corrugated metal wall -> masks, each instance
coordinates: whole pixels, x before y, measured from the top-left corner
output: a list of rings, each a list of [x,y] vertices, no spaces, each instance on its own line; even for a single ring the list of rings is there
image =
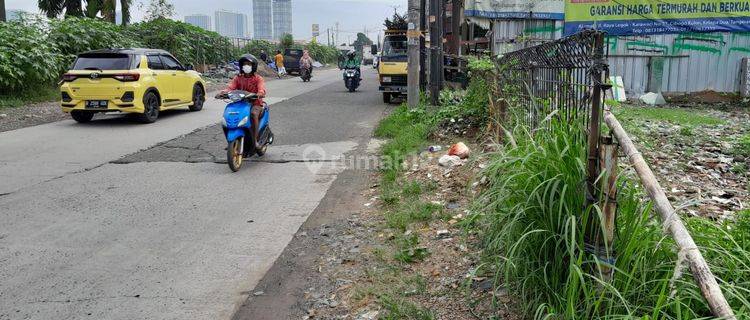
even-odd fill
[[[679,34],[615,37],[611,37],[607,40],[610,54],[610,74],[622,76],[627,93],[632,96],[647,92],[650,77],[652,91],[660,90],[667,93],[684,93],[708,90],[720,92],[738,92],[740,85],[740,73],[741,59],[750,55],[750,33],[687,33]],[[652,83],[660,79],[660,83]],[[661,55],[665,57],[653,57]],[[663,60],[663,66],[659,65]]]
[[[668,93],[683,93],[710,90],[720,92],[738,92],[740,85],[740,74],[741,58],[750,56],[750,33],[688,33],[682,34],[610,37],[606,40],[610,56],[610,75],[623,77],[625,88],[629,96],[637,96],[650,90]],[[563,21],[545,20],[497,20],[493,21],[493,53],[500,54],[520,49],[562,36]]]
[[[522,19],[516,19],[512,20],[497,20],[493,21],[493,53],[497,55],[521,49],[539,44],[543,42],[560,38],[562,34],[563,21],[531,19],[526,20]]]

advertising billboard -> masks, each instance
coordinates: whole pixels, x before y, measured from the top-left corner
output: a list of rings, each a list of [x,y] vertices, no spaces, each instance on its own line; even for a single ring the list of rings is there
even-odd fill
[[[750,1],[692,0],[566,0],[565,7],[565,21],[564,32],[567,36],[583,29],[597,29],[607,31],[609,35],[639,35],[692,32],[750,32]]]

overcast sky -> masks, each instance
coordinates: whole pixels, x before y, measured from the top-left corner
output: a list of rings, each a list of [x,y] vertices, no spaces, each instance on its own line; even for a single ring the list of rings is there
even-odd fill
[[[292,0],[293,12],[293,32],[296,39],[311,39],[311,24],[316,23],[320,24],[321,36],[320,41],[325,41],[326,28],[333,28],[336,22],[340,22],[340,42],[346,41],[348,36],[354,39],[356,32],[362,32],[366,27],[371,38],[376,39],[378,30],[382,29],[383,19],[391,15],[396,5],[401,13],[406,11],[407,0]],[[194,14],[206,14],[212,17],[212,24],[214,11],[222,9],[248,14],[252,26],[252,0],[171,0],[175,4],[177,15],[174,19],[183,20],[185,15]],[[20,9],[34,13],[38,12],[37,0],[6,0],[6,10]],[[136,4],[133,14],[134,21],[141,20],[143,13]],[[148,3],[148,0],[135,0],[134,3]]]

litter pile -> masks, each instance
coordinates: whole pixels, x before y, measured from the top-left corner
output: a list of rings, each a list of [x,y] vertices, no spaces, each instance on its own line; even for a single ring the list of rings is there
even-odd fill
[[[680,125],[673,122],[636,119],[631,119],[632,123],[629,127],[637,127],[639,131],[634,137],[649,164],[675,207],[692,216],[702,216],[717,220],[730,219],[737,211],[748,209],[748,197],[750,193],[750,176],[747,171],[750,166],[750,157],[737,151],[739,141],[750,133],[750,114],[747,110],[737,109],[726,111],[711,109],[702,111],[727,122],[716,125]]]

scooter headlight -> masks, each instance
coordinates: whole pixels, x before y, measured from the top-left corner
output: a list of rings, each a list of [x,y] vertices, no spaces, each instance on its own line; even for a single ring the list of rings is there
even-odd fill
[[[237,126],[239,127],[243,127],[244,126],[248,123],[249,119],[248,115],[247,117],[246,115],[238,124]]]

